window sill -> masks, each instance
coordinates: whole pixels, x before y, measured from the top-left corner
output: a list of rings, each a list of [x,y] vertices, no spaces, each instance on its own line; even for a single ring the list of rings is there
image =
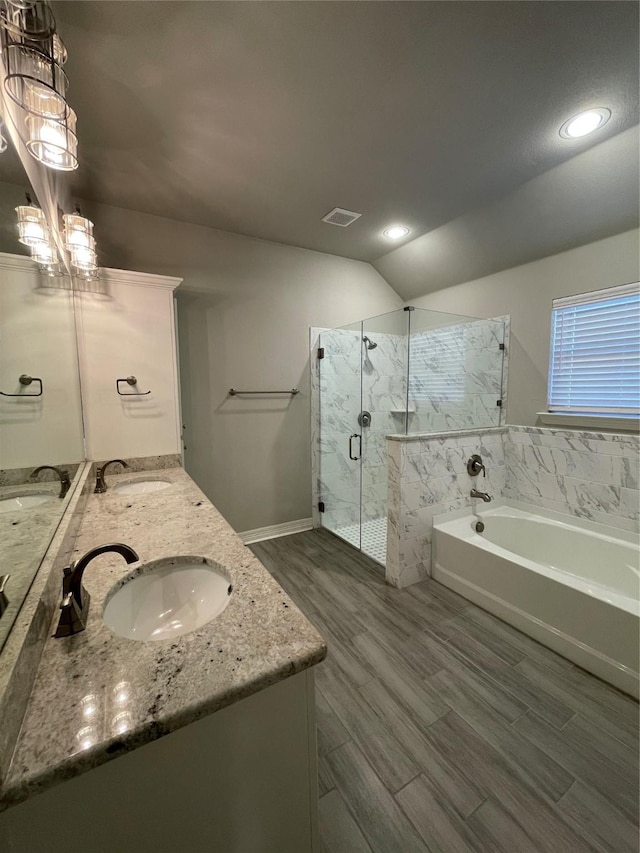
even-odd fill
[[[640,425],[640,417],[618,417],[614,415],[596,415],[549,412],[537,412],[538,417],[544,426],[561,426],[573,428],[583,428],[613,430],[633,433],[637,433]]]

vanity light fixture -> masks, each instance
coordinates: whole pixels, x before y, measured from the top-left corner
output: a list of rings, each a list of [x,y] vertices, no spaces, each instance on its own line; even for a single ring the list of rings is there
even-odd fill
[[[74,273],[82,277],[90,277],[98,270],[96,247],[96,243],[93,233],[94,224],[77,211],[74,214],[63,214],[64,228],[64,239],[65,247],[69,253],[71,263]]]
[[[14,102],[28,113],[62,119],[68,111],[66,96],[68,81],[66,74],[59,63],[41,47],[29,43],[23,44],[8,40],[6,31],[3,31],[2,53],[5,69],[4,87],[7,94]],[[47,46],[53,50],[53,41]]]
[[[18,224],[19,241],[25,245],[32,247],[42,244],[46,244],[49,240],[48,227],[43,211],[31,203],[31,199],[28,194],[26,197],[28,204],[16,207],[16,211],[18,216]]]
[[[56,26],[55,18],[47,0],[4,0],[0,6],[0,25],[15,38],[25,38],[34,41],[43,41],[52,38],[55,32]]]
[[[75,132],[76,126],[76,116],[73,110],[69,109],[67,115],[62,119],[58,119],[36,115],[28,115],[26,121],[28,132],[27,147],[34,158],[48,167],[61,171],[72,171],[78,167],[77,150],[78,140]]]
[[[55,19],[47,0],[0,0],[0,52],[4,68],[4,89],[9,98],[25,111],[27,133],[26,146],[32,156],[47,167],[62,171],[71,171],[78,168],[76,124],[76,115],[67,103],[68,79],[62,67],[67,60],[67,50],[56,30]]]
[[[47,242],[39,243],[31,247],[31,257],[35,262],[44,267],[53,267],[57,265],[58,259],[58,255],[57,248],[53,240],[49,239]]]
[[[609,120],[611,116],[611,111],[606,108],[594,108],[579,113],[568,120],[561,127],[559,132],[561,137],[568,139],[574,139],[582,137],[604,126]]]
[[[410,231],[408,227],[400,225],[396,225],[388,228],[383,232],[384,236],[394,240],[400,239],[408,235]]]

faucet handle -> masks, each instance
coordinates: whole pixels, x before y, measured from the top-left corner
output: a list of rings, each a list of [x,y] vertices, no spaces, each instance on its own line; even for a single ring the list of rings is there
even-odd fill
[[[486,476],[486,471],[485,466],[480,455],[478,454],[473,454],[467,462],[467,471],[470,476],[477,476],[482,470],[484,478]]]

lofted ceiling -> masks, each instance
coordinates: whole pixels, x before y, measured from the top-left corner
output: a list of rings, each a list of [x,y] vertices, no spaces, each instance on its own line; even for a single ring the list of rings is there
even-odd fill
[[[75,195],[107,204],[371,262],[399,247],[381,235],[386,226],[400,221],[412,229],[405,243],[497,202],[530,181],[638,123],[638,5],[634,2],[483,2],[189,2],[127,2],[53,2],[59,30],[68,47],[69,98],[78,115],[81,167],[72,177]],[[613,114],[606,128],[580,140],[560,139],[558,128],[570,115],[592,106],[607,106]],[[347,230],[320,221],[336,205],[363,213]],[[16,181],[11,159],[0,159],[0,179]]]

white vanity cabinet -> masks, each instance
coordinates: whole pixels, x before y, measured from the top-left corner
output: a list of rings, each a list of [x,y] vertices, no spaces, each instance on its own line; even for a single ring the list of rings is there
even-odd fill
[[[179,397],[173,292],[182,279],[111,269],[101,269],[99,292],[76,290],[76,308],[87,454],[88,459],[101,460],[117,457],[134,457],[180,453]],[[133,375],[137,380],[137,385],[129,385],[125,380]]]
[[[215,713],[59,785],[0,814],[0,849],[5,853],[243,853],[318,853],[316,736],[313,669],[308,669],[235,703]]]

